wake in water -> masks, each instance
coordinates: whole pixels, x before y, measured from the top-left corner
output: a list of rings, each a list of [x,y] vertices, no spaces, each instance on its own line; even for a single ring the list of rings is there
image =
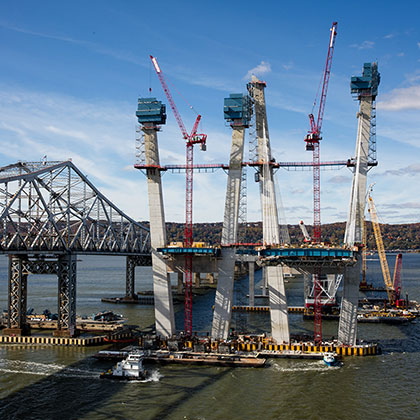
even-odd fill
[[[148,372],[147,378],[143,380],[141,380],[127,381],[130,383],[142,383],[155,382],[159,382],[162,377],[163,379],[163,375],[156,369],[152,369],[154,370],[150,370],[146,371]]]
[[[5,373],[22,374],[45,376],[67,377],[70,378],[99,378],[101,371],[86,370],[69,367],[63,365],[51,363],[52,364],[16,360],[0,359],[0,371]]]
[[[322,360],[317,360],[315,361],[303,361],[296,363],[291,366],[283,366],[277,363],[272,363],[269,368],[275,371],[282,372],[301,372],[320,371],[324,372],[333,369],[339,369],[341,366],[331,367],[327,366]]]

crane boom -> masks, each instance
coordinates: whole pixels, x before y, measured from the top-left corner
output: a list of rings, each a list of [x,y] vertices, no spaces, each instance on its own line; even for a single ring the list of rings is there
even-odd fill
[[[376,210],[372,197],[371,197],[369,193],[368,200],[369,206],[369,210],[370,214],[377,246],[381,267],[388,296],[389,302],[392,304],[394,301],[394,289],[392,284],[388,265],[385,253],[383,242]]]
[[[318,115],[316,128],[318,135],[320,135],[324,112],[325,108],[326,98],[328,87],[331,70],[332,62],[335,40],[337,33],[337,22],[333,22],[331,29],[330,40],[327,56],[322,89]]]

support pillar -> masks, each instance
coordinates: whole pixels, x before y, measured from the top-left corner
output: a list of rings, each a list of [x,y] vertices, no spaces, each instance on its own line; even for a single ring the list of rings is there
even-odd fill
[[[232,126],[232,141],[225,204],[221,245],[231,245],[237,242],[238,223],[242,174],[242,165],[244,144],[245,128],[245,125]],[[222,251],[218,269],[218,279],[213,318],[211,335],[213,339],[222,339],[226,340],[228,337],[231,318],[231,309],[233,301],[233,291],[236,253],[234,248],[223,248]]]
[[[155,308],[155,312],[156,334],[163,338],[172,336],[176,333],[171,284],[166,262],[161,255],[155,250],[166,245],[166,231],[162,189],[160,172],[158,168],[160,164],[157,139],[157,127],[143,127],[145,142],[145,150],[146,164],[153,167],[146,169],[147,176],[149,207],[150,227],[152,254],[153,284]]]
[[[28,274],[25,268],[26,256],[20,256],[10,255],[9,258],[8,289],[8,321],[7,328],[3,330],[3,335],[8,335],[12,334],[17,335],[22,335],[29,334],[30,330],[29,326],[26,322],[27,302],[27,280]]]
[[[290,339],[288,318],[287,301],[285,291],[283,275],[283,267],[279,265],[277,266],[267,266],[267,272],[271,319],[272,336],[275,341],[280,344],[284,343],[289,344]]]
[[[215,277],[214,273],[207,273],[207,280],[209,284],[215,284]]]
[[[346,268],[344,274],[343,291],[340,315],[338,335],[338,341],[340,345],[347,345],[352,346],[356,344],[357,334],[357,316],[359,292],[360,275],[361,267],[361,262],[359,261],[354,266]]]
[[[249,272],[249,306],[254,306],[255,304],[255,264],[252,260],[248,262]]]
[[[125,299],[137,300],[137,296],[135,292],[135,275],[136,259],[132,257],[128,256],[126,258],[126,292]]]
[[[76,333],[76,268],[76,255],[72,254],[67,254],[58,257],[58,318],[57,329],[54,333],[54,335],[65,336],[74,336]]]
[[[181,295],[183,292],[183,272],[179,271],[177,274],[177,294]]]
[[[193,273],[194,287],[199,288],[201,284],[201,282],[200,273]]]
[[[236,256],[235,249],[231,248],[222,248],[221,253],[221,259],[219,262],[219,275],[217,289],[215,299],[215,306],[212,325],[211,337],[214,339],[219,339],[226,340],[228,337],[231,318],[231,310],[233,299],[233,281],[235,261]]]
[[[280,238],[279,223],[274,181],[273,173],[273,169],[270,163],[272,159],[267,119],[265,95],[265,90],[266,84],[253,76],[250,84],[254,101],[258,159],[261,164],[259,168],[260,196],[262,213],[263,231],[263,241],[265,245],[280,245]],[[289,343],[289,333],[288,316],[283,274],[283,268],[276,266],[267,266],[263,272],[263,289],[262,294],[266,295],[266,286],[268,285],[269,292],[272,335],[275,340],[280,343],[284,342]]]

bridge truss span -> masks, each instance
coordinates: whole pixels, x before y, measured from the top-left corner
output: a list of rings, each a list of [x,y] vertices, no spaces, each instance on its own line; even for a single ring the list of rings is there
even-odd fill
[[[66,253],[89,254],[109,254],[133,256],[150,255],[151,249],[150,244],[149,229],[129,217],[98,191],[94,185],[80,171],[71,161],[53,162],[43,161],[39,162],[21,162],[0,168],[0,253],[15,254],[61,254]]]

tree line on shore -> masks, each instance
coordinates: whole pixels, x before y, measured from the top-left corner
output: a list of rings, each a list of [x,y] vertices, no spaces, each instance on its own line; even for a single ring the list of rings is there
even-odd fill
[[[420,223],[414,223],[410,224],[380,224],[381,232],[385,249],[390,250],[407,250],[420,251]],[[193,239],[198,242],[202,241],[212,245],[220,245],[222,228],[222,222],[215,223],[196,223],[193,227]],[[249,222],[240,225],[238,234],[240,243],[262,243],[262,222]],[[343,243],[346,222],[338,222],[322,225],[322,241],[339,245]],[[168,242],[182,242],[184,238],[184,223],[166,222]],[[300,244],[304,242],[302,233],[299,225],[288,225],[288,230],[292,244]],[[366,223],[367,231],[367,248],[370,250],[376,250],[376,244],[371,221]],[[308,233],[311,235],[312,231],[312,226],[307,226]],[[141,222],[145,225],[148,226],[148,222]]]

